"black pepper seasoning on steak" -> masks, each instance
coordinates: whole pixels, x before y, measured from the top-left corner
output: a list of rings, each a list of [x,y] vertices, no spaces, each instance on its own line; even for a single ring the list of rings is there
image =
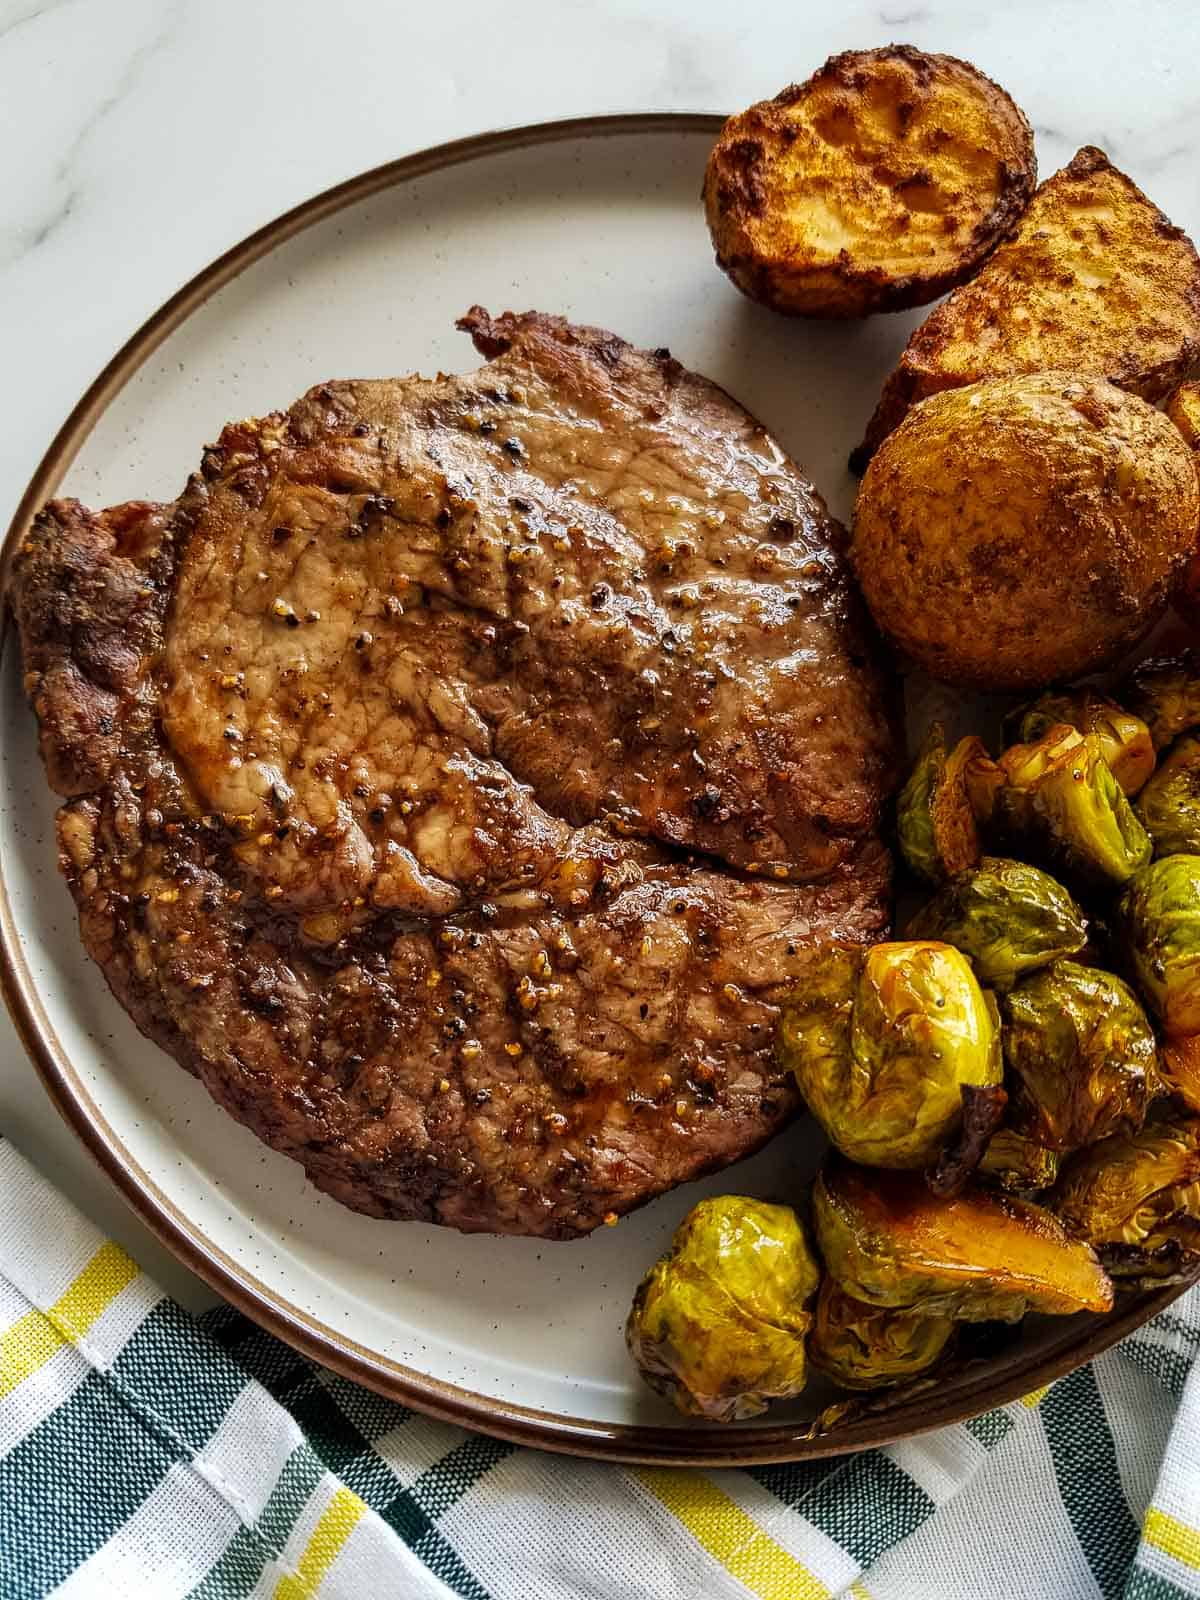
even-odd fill
[[[542,315],[491,317],[476,307],[462,322],[490,363],[464,377],[324,384],[286,412],[227,427],[175,505],[128,504],[97,513],[63,500],[41,514],[15,562],[13,601],[50,781],[63,796],[59,849],[88,949],[139,1026],[203,1080],[219,1103],[346,1204],[371,1214],[565,1238],[757,1147],[796,1111],[797,1093],[773,1060],[774,997],[820,937],[872,938],[885,928],[888,860],[874,833],[893,758],[887,714],[839,553],[841,537],[814,491],[766,432],[723,392],[660,353]]]

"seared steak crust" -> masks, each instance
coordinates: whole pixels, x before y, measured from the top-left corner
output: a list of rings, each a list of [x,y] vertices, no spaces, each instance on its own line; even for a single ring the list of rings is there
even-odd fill
[[[773,1000],[818,937],[871,938],[885,926],[888,861],[873,832],[891,769],[890,725],[842,566],[839,529],[777,444],[724,393],[669,358],[542,315],[491,317],[476,308],[463,322],[491,362],[466,377],[325,384],[285,413],[229,425],[175,505],[123,505],[98,514],[68,500],[46,507],[16,559],[12,594],[50,782],[67,798],[58,820],[61,862],[78,904],[84,943],[139,1026],[202,1079],[217,1101],[344,1203],[371,1214],[566,1238],[757,1147],[796,1110],[796,1094],[772,1059]]]

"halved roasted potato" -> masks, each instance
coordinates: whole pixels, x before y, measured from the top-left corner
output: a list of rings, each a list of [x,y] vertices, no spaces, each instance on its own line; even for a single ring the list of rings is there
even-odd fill
[[[1166,414],[1180,431],[1195,456],[1200,457],[1200,383],[1190,382],[1182,385],[1171,395],[1166,405]],[[1188,619],[1200,627],[1200,537],[1198,537],[1196,550],[1184,575],[1176,601],[1179,608]]]
[[[940,391],[992,378],[1056,368],[1097,375],[1150,401],[1161,401],[1189,372],[1200,356],[1200,259],[1192,242],[1098,148],[1084,147],[1065,168],[1040,185],[1011,238],[1000,247],[973,280],[960,286],[913,334],[884,391],[851,465],[859,471],[914,404]]]
[[[813,77],[729,119],[709,159],[702,196],[719,264],[749,297],[790,315],[854,317],[927,303],[970,274],[1019,218],[1037,181],[1033,139],[1028,121],[1006,93],[971,65],[954,57],[896,46],[834,55]]]

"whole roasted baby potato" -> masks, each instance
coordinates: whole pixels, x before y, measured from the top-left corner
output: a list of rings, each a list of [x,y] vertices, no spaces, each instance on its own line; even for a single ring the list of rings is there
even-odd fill
[[[1079,1310],[1106,1311],[1112,1307],[1112,1287],[1090,1247],[1070,1237],[1055,1217],[1035,1204],[974,1188],[950,1199],[935,1198],[915,1174],[869,1171],[834,1156],[818,1176],[813,1187],[814,1229],[827,1272],[844,1293],[876,1306],[969,1321],[1018,1321],[1028,1310],[1067,1315]]]
[[[868,1390],[899,1383],[924,1374],[941,1359],[956,1328],[949,1317],[929,1317],[882,1309],[845,1295],[827,1275],[821,1284],[807,1350],[811,1364],[846,1390]]]
[[[934,677],[982,690],[1013,691],[1081,675],[1109,663],[1145,634],[1166,605],[1195,543],[1200,507],[1195,464],[1178,431],[1152,406],[1102,380],[1059,372],[991,380],[933,395],[912,410],[874,456],[858,491],[851,546],[853,564],[875,621],[899,648]]]
[[[1037,180],[1031,128],[1005,92],[964,61],[900,45],[835,55],[811,78],[729,119],[710,157],[704,184],[704,205],[719,264],[748,296],[784,313],[826,317],[854,317],[926,303],[971,274],[1020,216]]]
[[[792,1397],[803,1389],[807,1374],[805,1339],[813,1318],[805,1306],[816,1290],[820,1274],[799,1219],[791,1207],[769,1204],[744,1196],[726,1195],[700,1201],[677,1228],[669,1252],[651,1268],[638,1287],[626,1326],[626,1345],[646,1382],[684,1413],[726,1422],[760,1414],[772,1399]]]
[[[879,1167],[921,1168],[935,1161],[962,1121],[964,1089],[1000,1086],[1002,1075],[997,1008],[993,997],[981,989],[966,958],[946,944],[924,941],[882,943],[864,951],[831,946],[816,958],[780,1005],[778,1047],[781,1063],[792,1071],[809,1108],[835,1146],[853,1160]]]
[[[1004,1053],[1011,1085],[1010,1116],[1013,1126],[1050,1150],[1070,1151],[1117,1133],[1136,1133],[1143,1125],[1150,1102],[1160,1089],[1156,1037],[1134,993],[1117,976],[1064,959],[1025,978],[1002,1000]]]
[[[1120,900],[1119,913],[1139,986],[1163,1025],[1167,1038],[1200,1035],[1200,854],[1183,854],[1161,857],[1137,873],[1129,882]]]
[[[1077,1153],[1063,1168],[1048,1202],[1070,1232],[1091,1244],[1112,1276],[1147,1287],[1188,1279],[1200,1269],[1200,1119],[1186,1117],[1151,1123],[1138,1135],[1114,1136]]]
[[[1149,729],[1142,720],[1093,688],[1048,692],[1018,711],[1008,722],[1012,742],[1031,743],[1041,738],[1055,726],[1068,725],[1082,735],[1094,735],[1110,769],[1127,796],[1136,795],[1155,769],[1155,752]]]
[[[1045,872],[1024,862],[985,855],[976,866],[954,876],[913,918],[906,931],[910,938],[945,941],[969,956],[979,981],[1003,993],[1025,974],[1083,949],[1088,938],[1085,918],[1068,891]]]

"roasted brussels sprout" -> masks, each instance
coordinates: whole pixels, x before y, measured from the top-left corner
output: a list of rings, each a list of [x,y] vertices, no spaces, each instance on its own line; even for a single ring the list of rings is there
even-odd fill
[[[980,854],[979,825],[989,819],[1003,776],[978,737],[963,738],[947,755],[944,728],[940,722],[933,722],[897,802],[897,834],[902,855],[912,872],[936,883],[975,864]]]
[[[1034,1194],[1051,1187],[1057,1177],[1059,1154],[1007,1126],[995,1133],[984,1152],[977,1170],[977,1177],[980,1182],[1009,1193]]]
[[[1052,1214],[1027,1202],[974,1188],[952,1199],[936,1199],[915,1174],[870,1172],[834,1156],[818,1176],[813,1189],[814,1227],[827,1272],[845,1293],[876,1306],[971,1321],[993,1320],[1016,1321],[1029,1310],[1065,1315],[1079,1310],[1106,1311],[1112,1307],[1112,1287],[1089,1246],[1070,1237]]]
[[[1120,911],[1139,984],[1161,1021],[1169,1038],[1200,1034],[1200,853],[1166,856],[1141,869],[1128,885],[1121,898]]]
[[[1003,1048],[1013,1094],[1009,1117],[1016,1128],[1049,1149],[1066,1152],[1114,1134],[1140,1130],[1150,1101],[1160,1088],[1156,1039],[1136,997],[1125,983],[1105,971],[1064,960],[1025,978],[1003,999]]]
[[[1007,781],[998,798],[998,813],[1006,830],[1017,839],[1027,838],[1070,872],[1092,883],[1124,883],[1151,857],[1151,843],[1104,759],[1096,735],[1082,735],[1067,725],[1058,725],[1034,742],[1011,747],[1000,759]]]
[[[907,931],[910,937],[945,941],[970,956],[980,982],[1004,992],[1024,974],[1082,949],[1087,941],[1087,922],[1069,893],[1049,875],[1024,862],[984,855],[977,866],[955,876],[914,916]]]
[[[781,1003],[778,1042],[781,1063],[792,1071],[810,1109],[840,1151],[870,1166],[922,1168],[935,1158],[960,1121],[962,1087],[998,1085],[1003,1075],[995,999],[980,988],[965,957],[946,944],[909,941],[880,944],[863,951],[832,946],[814,961],[801,982]]]
[[[1179,737],[1170,747],[1139,798],[1136,809],[1143,826],[1151,837],[1156,855],[1163,856],[1184,853],[1200,854],[1200,733],[1190,733]]]
[[[1122,691],[1122,700],[1148,725],[1155,750],[1160,751],[1170,745],[1178,735],[1200,726],[1200,658],[1194,652],[1186,651],[1179,656],[1146,660],[1134,670]]]
[[[799,1218],[791,1208],[729,1194],[700,1201],[677,1228],[669,1252],[642,1278],[626,1326],[627,1347],[647,1383],[684,1413],[724,1421],[761,1414],[771,1399],[798,1395],[806,1381],[805,1338],[813,1318],[805,1307],[818,1286],[819,1272]]]
[[[866,1390],[898,1383],[925,1373],[943,1356],[956,1326],[949,1317],[929,1317],[882,1309],[845,1295],[828,1276],[822,1280],[807,1349],[812,1365],[845,1389]]]
[[[1138,1135],[1113,1137],[1076,1154],[1063,1168],[1049,1202],[1069,1231],[1093,1246],[1112,1276],[1151,1285],[1184,1280],[1200,1269],[1200,1118],[1183,1118],[1150,1124]]]
[[[1091,687],[1047,693],[1015,714],[1011,721],[1014,739],[1024,743],[1036,742],[1056,726],[1069,725],[1082,735],[1093,734],[1115,778],[1127,796],[1136,794],[1154,771],[1155,760],[1154,747],[1146,723]]]
[[[1162,1073],[1166,1087],[1176,1095],[1190,1111],[1200,1113],[1200,1034],[1176,1039],[1168,1039],[1163,1046]]]

